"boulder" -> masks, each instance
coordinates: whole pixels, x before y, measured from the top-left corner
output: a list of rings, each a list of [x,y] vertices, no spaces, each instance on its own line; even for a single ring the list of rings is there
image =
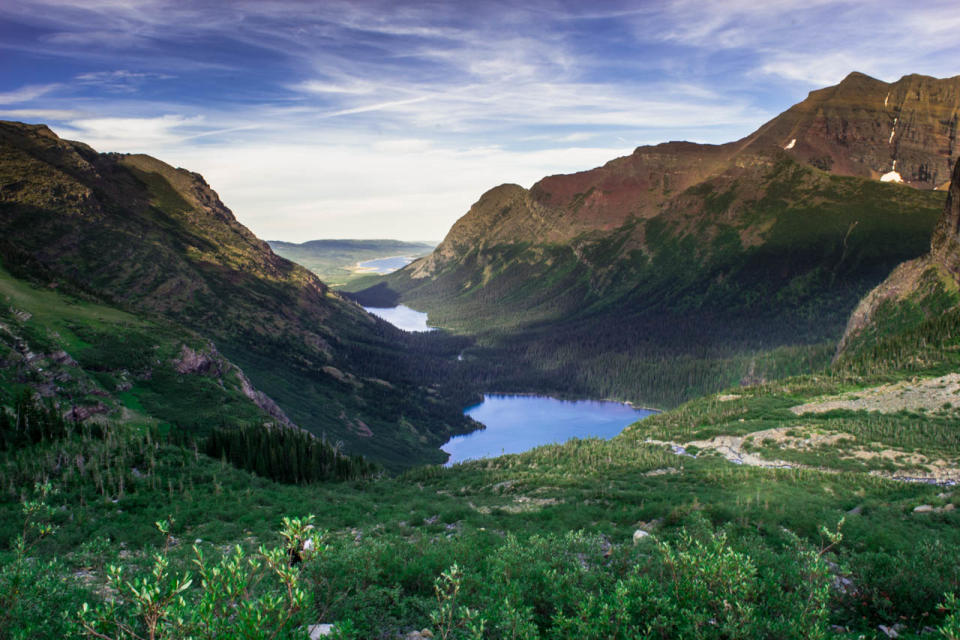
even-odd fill
[[[649,532],[642,529],[638,529],[634,531],[632,538],[634,544],[638,544],[642,540],[650,536]]]

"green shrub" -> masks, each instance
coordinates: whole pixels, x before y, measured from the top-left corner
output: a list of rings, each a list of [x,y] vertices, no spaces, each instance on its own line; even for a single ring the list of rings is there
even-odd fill
[[[52,535],[57,528],[50,522],[55,510],[46,502],[55,493],[49,483],[35,485],[35,498],[22,501],[23,525],[22,530],[12,543],[12,554],[7,558],[0,556],[0,637],[12,640],[25,640],[40,638],[67,637],[71,625],[67,619],[50,611],[50,603],[67,604],[78,600],[79,594],[64,578],[65,569],[61,563],[54,560],[45,562],[30,556],[40,541]]]
[[[286,543],[283,547],[266,548],[262,546],[256,554],[248,557],[239,546],[216,562],[209,561],[197,546],[193,547],[197,581],[187,572],[175,574],[171,569],[169,555],[171,538],[169,521],[158,522],[157,527],[168,541],[163,551],[154,555],[152,568],[147,575],[124,579],[122,567],[111,566],[108,571],[108,582],[115,595],[95,608],[84,602],[79,614],[79,624],[85,637],[104,639],[148,638],[152,640],[185,638],[305,638],[304,616],[309,610],[309,596],[300,583],[300,568],[295,566],[305,556],[321,552],[321,538],[312,532],[311,517],[303,520],[285,518],[280,533]]]

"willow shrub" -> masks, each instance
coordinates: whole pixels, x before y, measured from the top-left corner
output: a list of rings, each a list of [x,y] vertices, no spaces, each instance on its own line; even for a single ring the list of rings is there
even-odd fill
[[[299,562],[322,551],[320,536],[312,532],[311,517],[302,520],[285,518],[280,533],[286,544],[272,548],[260,547],[257,553],[248,556],[238,545],[218,561],[208,560],[197,546],[193,546],[195,575],[172,568],[169,553],[171,539],[169,521],[158,522],[157,526],[167,541],[163,551],[154,555],[152,567],[147,574],[126,578],[122,567],[112,565],[108,570],[108,584],[113,593],[94,608],[85,602],[79,612],[79,624],[84,636],[104,640],[124,640],[130,638],[142,638],[151,640],[188,638],[213,640],[219,638],[276,639],[304,638],[311,602],[308,592],[301,587]]]

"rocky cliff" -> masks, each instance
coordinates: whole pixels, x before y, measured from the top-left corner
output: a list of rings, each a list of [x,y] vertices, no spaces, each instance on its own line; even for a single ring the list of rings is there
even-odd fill
[[[960,115],[960,76],[943,79],[920,75],[909,75],[889,84],[854,71],[838,85],[811,92],[808,98],[764,125],[757,132],[738,142],[739,149],[748,150],[777,145],[787,150],[796,158],[837,174],[867,177],[902,182],[921,189],[945,189],[949,183],[951,170],[958,154],[957,126]]]
[[[956,281],[960,284],[960,159],[955,167],[947,201],[944,212],[935,228],[931,244],[931,259],[952,274]]]

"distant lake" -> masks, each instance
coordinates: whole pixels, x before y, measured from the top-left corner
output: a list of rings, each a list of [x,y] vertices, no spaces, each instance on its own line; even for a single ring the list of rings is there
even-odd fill
[[[357,264],[357,269],[382,275],[391,273],[405,266],[414,260],[414,257],[402,256],[393,256],[361,262]]]
[[[364,307],[366,311],[381,318],[386,321],[403,330],[413,332],[423,332],[435,330],[427,325],[427,320],[428,314],[423,312],[419,312],[404,305],[400,305],[390,308]]]
[[[467,409],[464,413],[485,425],[486,429],[454,437],[440,448],[451,455],[447,466],[467,460],[497,456],[509,453],[520,453],[541,445],[565,442],[572,438],[598,437],[608,439],[618,434],[627,426],[655,412],[649,410],[635,409],[623,403],[586,400],[570,401],[540,396],[508,395],[485,395],[483,403]]]

